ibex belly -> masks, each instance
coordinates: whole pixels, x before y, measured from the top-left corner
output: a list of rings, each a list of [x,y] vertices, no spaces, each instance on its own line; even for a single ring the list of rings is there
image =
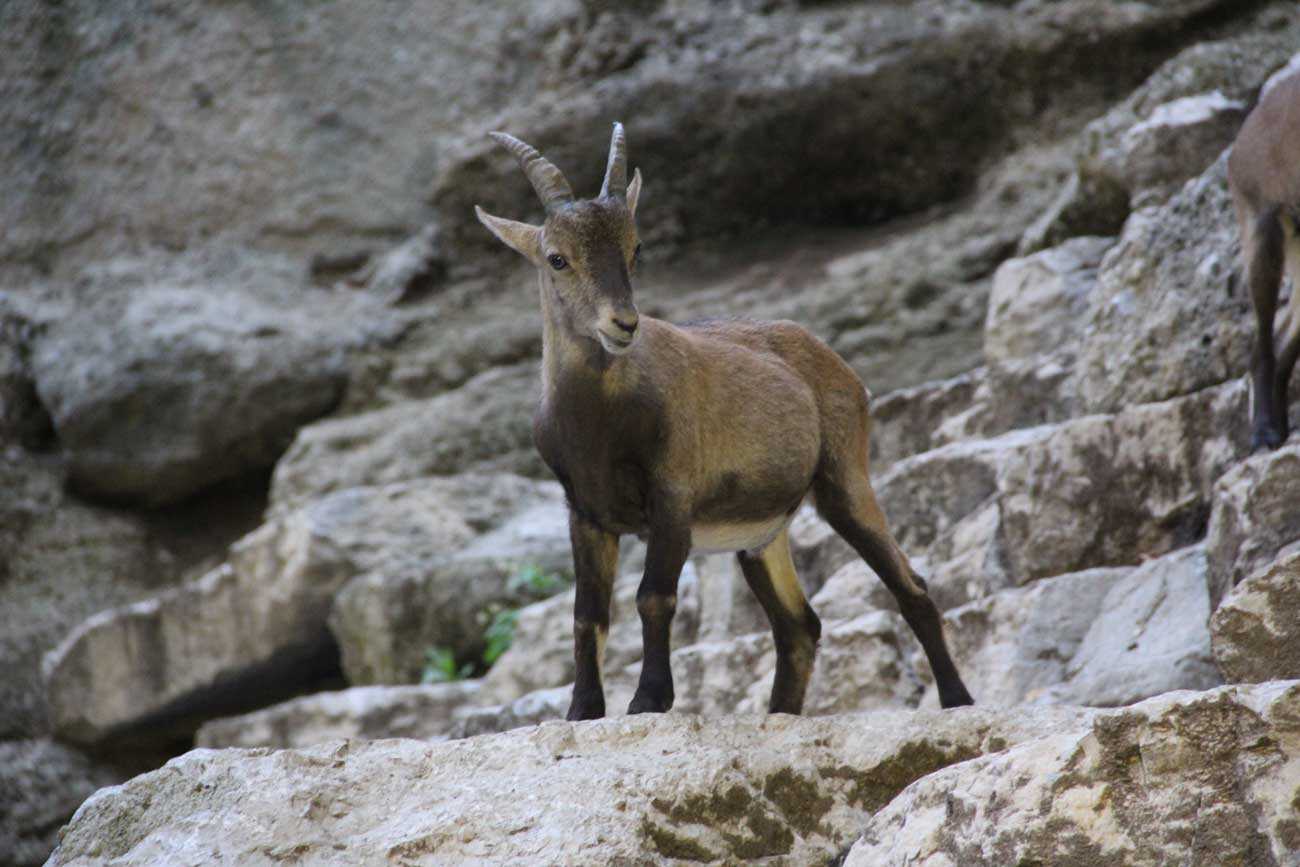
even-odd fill
[[[774,540],[790,521],[791,517],[787,514],[780,514],[770,519],[753,521],[706,523],[697,524],[692,527],[692,552],[701,554],[756,550],[764,548]]]

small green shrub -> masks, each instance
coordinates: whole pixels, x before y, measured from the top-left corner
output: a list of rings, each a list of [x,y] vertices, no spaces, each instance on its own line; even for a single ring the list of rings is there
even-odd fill
[[[518,611],[514,609],[504,609],[497,612],[484,633],[486,645],[482,655],[482,660],[486,668],[490,668],[504,652],[511,647],[513,640],[517,621]]]
[[[547,572],[536,564],[525,564],[518,568],[508,581],[507,587],[510,592],[526,591],[533,595],[540,597],[550,596],[572,583],[572,579],[568,576],[561,573]]]
[[[443,647],[434,647],[425,652],[425,662],[421,678],[421,684],[430,684],[451,682],[464,680],[472,676],[474,667],[473,663],[465,663],[458,666],[454,655],[450,649]]]

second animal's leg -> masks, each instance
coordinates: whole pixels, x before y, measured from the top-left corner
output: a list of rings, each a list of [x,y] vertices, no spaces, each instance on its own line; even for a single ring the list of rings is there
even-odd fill
[[[790,551],[787,531],[783,530],[775,540],[759,552],[739,552],[737,556],[746,581],[764,609],[772,627],[777,655],[776,672],[768,711],[800,714],[813,667],[816,649],[821,630],[820,620],[807,602],[795,571]]]
[[[1286,225],[1285,255],[1286,269],[1291,281],[1291,296],[1286,317],[1277,336],[1278,354],[1275,378],[1274,401],[1281,427],[1281,440],[1285,441],[1289,432],[1288,413],[1288,389],[1293,370],[1300,355],[1300,226],[1289,220]]]
[[[608,629],[612,588],[618,560],[618,537],[600,529],[570,511],[570,532],[576,578],[574,620],[575,683],[571,704],[566,719],[571,720],[596,719],[606,715],[601,670]]]
[[[1256,320],[1256,340],[1252,365],[1252,386],[1253,410],[1251,447],[1277,447],[1285,438],[1285,406],[1276,403],[1277,387],[1273,328],[1283,265],[1283,235],[1277,210],[1270,210],[1242,220],[1242,251],[1248,285]]]
[[[691,539],[689,524],[683,521],[662,520],[652,525],[648,541],[645,571],[637,595],[637,607],[642,623],[643,645],[643,661],[638,685],[629,706],[629,713],[664,712],[672,708],[674,697],[670,660],[671,623],[675,612],[679,577],[690,551]]]
[[[897,601],[901,613],[921,644],[935,678],[941,705],[946,708],[974,703],[952,660],[944,639],[940,614],[927,592],[924,582],[916,574],[890,534],[885,517],[867,480],[864,460],[861,472],[851,468],[844,479],[821,477],[813,484],[817,510],[837,533],[847,540],[880,578]]]

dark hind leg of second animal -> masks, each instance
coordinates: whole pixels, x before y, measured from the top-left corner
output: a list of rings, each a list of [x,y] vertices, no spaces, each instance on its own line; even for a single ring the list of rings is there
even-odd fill
[[[1275,448],[1287,438],[1287,421],[1285,394],[1279,394],[1274,338],[1274,322],[1284,263],[1284,239],[1278,211],[1271,210],[1242,222],[1242,245],[1246,277],[1256,321],[1256,338],[1252,363],[1252,380],[1251,393],[1253,401],[1251,448]]]
[[[904,618],[922,646],[934,675],[942,708],[974,704],[973,699],[963,683],[946,645],[939,611],[929,596],[924,582],[913,570],[889,531],[885,517],[867,480],[864,460],[860,471],[853,467],[842,479],[823,476],[813,484],[817,511],[859,554],[880,578],[894,597]]]
[[[821,630],[820,620],[807,602],[796,574],[790,551],[787,531],[783,530],[778,537],[759,552],[738,552],[737,557],[746,581],[764,609],[772,628],[777,656],[776,673],[769,704],[769,712],[801,713],[806,690],[813,668],[817,644]]]

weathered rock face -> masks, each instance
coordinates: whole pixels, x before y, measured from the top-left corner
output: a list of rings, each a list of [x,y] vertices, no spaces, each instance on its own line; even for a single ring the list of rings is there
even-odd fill
[[[1117,244],[1102,265],[1085,324],[1080,360],[1080,392],[1087,412],[1112,412],[1133,404],[1167,399],[1226,381],[1246,370],[1252,338],[1250,304],[1245,288],[1234,285],[1237,234],[1235,218],[1227,188],[1225,157],[1185,186],[1165,204],[1139,210],[1129,218]]]
[[[126,776],[69,748],[46,739],[0,741],[0,860],[9,865],[42,864],[57,841],[58,828],[86,798],[99,788],[120,783]]]
[[[1227,682],[1260,682],[1278,679],[1300,678],[1300,548],[1293,545],[1283,551],[1275,561],[1261,568],[1231,590],[1213,614],[1211,628],[1214,657]]]
[[[853,867],[923,863],[945,864],[1106,863],[1159,866],[1171,863],[1293,864],[1300,842],[1300,727],[1300,685],[1291,680],[1248,688],[1230,687],[1199,694],[1176,693],[1096,718],[1071,733],[1045,737],[944,769],[915,783],[869,820],[844,863]]]
[[[1300,444],[1292,444],[1267,453],[1254,456],[1226,473],[1214,488],[1213,507],[1207,537],[1212,604],[1216,607],[1230,589],[1245,579],[1256,569],[1270,562],[1279,550],[1300,537],[1300,510],[1296,509],[1296,493],[1300,488]],[[1247,428],[1245,415],[1238,418],[1239,428]]]
[[[435,745],[405,740],[335,744],[304,751],[199,750],[88,801],[63,835],[52,865],[120,858],[123,865],[194,858],[234,862],[277,851],[319,863],[366,863],[390,858],[629,865],[650,858],[743,861],[782,855],[799,864],[829,858],[851,841],[867,817],[912,781],[944,766],[1035,738],[1075,729],[1088,715],[1075,710],[1042,708],[1008,714],[978,709],[939,713],[888,713],[820,719],[742,716],[713,721],[678,715],[637,717],[578,724],[555,722],[520,732]]]
[[[212,748],[265,746],[279,748],[299,748],[345,738],[374,739],[400,737],[428,740],[442,739],[451,726],[455,712],[475,703],[481,688],[479,680],[449,683],[403,686],[364,686],[298,698],[253,713],[206,722],[195,735],[196,746]]]
[[[1057,353],[1077,340],[1079,318],[1088,310],[1090,292],[1096,284],[1098,265],[1113,243],[1111,238],[1082,237],[1025,258],[1006,260],[995,274],[985,327],[984,353],[989,364]]]
[[[432,475],[445,475],[469,470],[522,471],[534,476],[546,472],[532,444],[531,415],[541,388],[535,361],[484,373],[457,389],[426,401],[407,403],[355,416],[328,420],[303,429],[277,466],[272,483],[272,509],[284,508],[312,496],[362,485],[396,482]]]
[[[96,741],[152,719],[208,713],[225,705],[239,705],[239,691],[299,689],[305,673],[328,667],[336,651],[325,625],[336,594],[349,579],[368,574],[410,574],[454,553],[507,521],[513,510],[555,497],[558,487],[515,477],[464,476],[384,487],[352,489],[326,497],[271,521],[232,547],[229,562],[195,581],[153,599],[100,613],[74,630],[46,659],[46,682],[55,725],[62,736],[78,741]],[[142,656],[135,648],[152,648]]]
[[[305,311],[273,306],[232,284],[212,288],[149,286],[122,292],[93,293],[65,315],[49,322],[35,342],[30,366],[41,401],[49,410],[58,439],[67,457],[71,485],[91,496],[155,506],[181,500],[216,482],[269,467],[290,443],[298,427],[330,410],[339,401],[346,380],[346,348],[364,341],[365,325],[350,335],[330,332]]]

